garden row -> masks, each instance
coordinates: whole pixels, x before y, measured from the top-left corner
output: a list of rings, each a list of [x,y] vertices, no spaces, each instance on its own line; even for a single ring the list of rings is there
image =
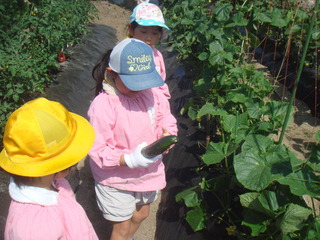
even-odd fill
[[[274,100],[270,97],[275,89],[273,83],[266,79],[262,72],[257,71],[248,61],[254,50],[267,38],[273,40],[282,54],[294,59],[302,67],[306,66],[305,61],[317,69],[317,50],[319,46],[320,30],[311,26],[319,26],[319,12],[313,9],[304,9],[297,1],[289,0],[285,1],[225,0],[215,1],[165,0],[163,12],[172,31],[168,39],[169,45],[193,76],[194,97],[188,99],[181,112],[199,123],[199,128],[206,132],[206,139],[199,141],[205,149],[205,154],[201,156],[203,163],[201,167],[196,170],[201,180],[198,185],[184,190],[176,196],[176,200],[184,203],[189,210],[186,214],[186,220],[194,231],[203,231],[213,223],[225,226],[226,236],[240,239],[320,239],[320,219],[312,208],[304,201],[303,196],[307,195],[313,199],[320,196],[320,177],[316,174],[319,170],[320,146],[315,144],[311,147],[309,156],[301,160],[283,144],[281,139],[276,141],[268,137],[272,134],[285,133],[287,124],[293,116],[293,107],[291,103]],[[219,204],[218,208],[212,207],[213,201]],[[320,134],[313,141],[320,142]]]
[[[87,26],[90,19],[92,19],[97,10],[93,6],[88,0],[31,0],[27,1],[21,0],[0,0],[0,7],[0,103],[0,138],[2,138],[4,124],[10,113],[27,100],[31,98],[35,95],[42,92],[53,80],[52,74],[60,70],[60,66],[57,57],[61,50],[80,42],[84,34],[88,32]],[[65,49],[64,54],[69,53]]]

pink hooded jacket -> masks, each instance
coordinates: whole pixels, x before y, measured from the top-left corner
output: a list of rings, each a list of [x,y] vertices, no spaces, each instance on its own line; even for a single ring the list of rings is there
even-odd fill
[[[169,133],[173,135],[177,134],[177,129],[176,120],[170,111],[170,106],[168,100],[159,88],[155,88],[139,91],[135,97],[130,97],[118,93],[108,85],[104,85],[104,91],[94,98],[89,108],[88,115],[91,123],[96,133],[96,139],[89,153],[91,169],[95,180],[99,183],[107,186],[123,190],[140,192],[160,190],[166,186],[164,165],[160,159],[155,162],[148,167],[144,168],[136,168],[132,169],[126,166],[120,166],[120,155],[127,154],[133,152],[137,146],[143,142],[149,144],[162,137],[163,132],[162,127],[166,127]]]
[[[153,47],[153,52],[154,60],[156,67],[156,69],[164,81],[166,81],[166,71],[163,57],[160,51]],[[168,86],[166,83],[162,86],[158,88],[164,93],[164,94],[169,100],[171,97]]]
[[[99,240],[83,208],[76,200],[71,187],[67,180],[63,178],[55,179],[53,184],[58,191],[53,191],[42,188],[30,186],[22,186],[20,189],[12,180],[9,186],[9,192],[12,199],[7,219],[4,237],[5,240],[91,240]]]

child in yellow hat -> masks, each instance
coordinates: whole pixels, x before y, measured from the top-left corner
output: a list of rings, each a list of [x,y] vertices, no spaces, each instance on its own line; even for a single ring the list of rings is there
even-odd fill
[[[70,185],[65,178],[70,172],[72,167],[85,157],[93,144],[95,136],[94,130],[86,119],[76,114],[69,112],[59,103],[42,98],[38,98],[27,103],[12,113],[6,124],[3,141],[4,148],[0,154],[0,167],[11,175],[9,187],[9,193],[12,199],[8,214],[4,236],[6,240],[16,239],[33,240],[50,240],[63,239],[92,240],[98,238],[83,208],[77,203]]]

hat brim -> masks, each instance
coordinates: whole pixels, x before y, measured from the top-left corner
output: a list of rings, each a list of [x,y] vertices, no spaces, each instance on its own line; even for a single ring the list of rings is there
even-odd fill
[[[139,91],[155,87],[159,87],[164,85],[164,81],[163,80],[157,71],[157,70],[152,71],[154,72],[143,74],[137,75],[133,75],[119,74],[120,77],[125,86],[129,89],[133,91]]]
[[[56,173],[66,169],[74,165],[84,158],[88,153],[92,146],[95,138],[95,133],[91,125],[86,119],[79,115],[70,112],[77,124],[77,130],[73,139],[69,146],[61,153],[52,158],[48,159],[44,161],[32,162],[28,162],[28,164],[14,162],[6,153],[5,149],[2,150],[0,154],[0,166],[6,171],[13,174],[22,176],[35,177],[39,177],[48,175]]]
[[[141,20],[136,20],[137,23],[141,26],[157,26],[165,28],[168,30],[169,30],[171,29],[162,22],[154,20],[144,19],[139,19]]]

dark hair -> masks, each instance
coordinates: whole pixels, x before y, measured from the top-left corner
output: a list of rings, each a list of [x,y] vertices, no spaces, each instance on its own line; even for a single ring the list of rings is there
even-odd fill
[[[19,187],[23,186],[24,185],[30,185],[28,184],[30,181],[31,177],[22,176],[13,174],[10,173],[10,175],[14,180],[15,184]]]
[[[96,82],[95,92],[95,96],[96,96],[100,93],[103,88],[102,83],[105,78],[105,73],[106,69],[109,65],[110,56],[112,51],[112,49],[109,49],[100,59],[96,65],[94,67],[92,71],[92,76]]]
[[[14,180],[15,184],[20,188],[23,186],[27,185],[31,185],[32,187],[32,182],[36,179],[41,177],[31,177],[18,175],[10,173],[8,173]],[[73,167],[77,165],[77,164],[74,165],[69,167],[59,172],[62,172],[70,170]]]
[[[134,22],[130,23],[128,27],[132,29],[133,30],[135,30],[139,25],[136,21],[132,21]],[[163,29],[163,28],[159,26],[158,25],[158,29],[161,33],[162,35]],[[132,38],[133,36],[132,37],[129,33],[129,37]]]

